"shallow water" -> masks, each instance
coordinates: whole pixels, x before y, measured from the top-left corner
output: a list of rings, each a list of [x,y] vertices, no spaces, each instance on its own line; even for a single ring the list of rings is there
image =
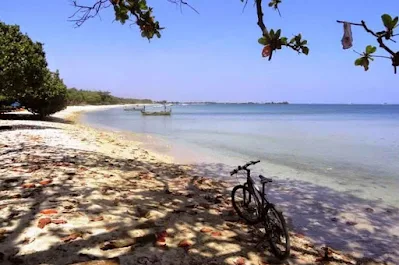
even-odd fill
[[[195,164],[206,173],[226,178],[228,170],[249,160],[261,159],[262,163],[257,166],[256,170],[270,176],[275,176],[280,179],[289,179],[305,181],[338,191],[343,191],[356,197],[380,202],[385,205],[398,206],[399,200],[397,194],[399,190],[399,105],[264,105],[242,104],[214,104],[208,105],[173,106],[173,113],[171,117],[143,117],[139,112],[125,111],[118,109],[86,113],[83,117],[83,121],[96,126],[151,135],[153,140],[146,142],[149,148],[174,156],[177,162]],[[224,165],[223,169],[214,165]]]

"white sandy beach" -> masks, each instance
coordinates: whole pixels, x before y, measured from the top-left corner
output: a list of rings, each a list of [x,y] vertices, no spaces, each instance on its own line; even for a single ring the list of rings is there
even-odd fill
[[[0,133],[0,264],[205,264],[279,264],[263,245],[256,247],[259,237],[256,231],[239,220],[232,209],[229,191],[231,187],[225,182],[213,180],[195,169],[171,163],[172,159],[140,148],[140,142],[128,141],[116,133],[96,130],[83,125],[70,123],[65,119],[74,119],[78,113],[122,106],[82,106],[70,107],[54,115],[54,121],[0,120],[0,126],[6,126]],[[285,264],[391,264],[397,264],[397,241],[392,243],[393,252],[381,257],[386,258],[386,262],[360,258],[362,253],[351,254],[328,248],[328,263],[322,259],[326,252],[303,234],[291,231],[292,255]],[[356,229],[377,233],[369,223],[357,221],[361,226]],[[354,229],[358,224],[350,223],[351,217],[346,214],[347,223],[343,223],[336,227]],[[290,195],[292,200],[298,200],[293,193],[285,192],[285,199]],[[317,218],[319,213],[308,208],[308,213]],[[316,222],[310,226],[318,232]],[[318,202],[309,200],[309,207]],[[349,237],[341,240],[351,241]]]

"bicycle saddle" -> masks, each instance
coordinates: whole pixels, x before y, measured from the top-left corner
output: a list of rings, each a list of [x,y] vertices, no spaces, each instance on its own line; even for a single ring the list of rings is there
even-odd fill
[[[261,181],[262,184],[268,183],[273,181],[272,180],[271,178],[267,178],[262,175],[259,175],[259,177]]]

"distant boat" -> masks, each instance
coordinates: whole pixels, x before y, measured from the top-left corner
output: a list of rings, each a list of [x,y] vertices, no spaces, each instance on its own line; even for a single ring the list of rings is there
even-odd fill
[[[124,111],[141,111],[145,109],[141,107],[132,107],[130,108],[124,108]]]
[[[162,111],[147,111],[146,112],[145,107],[141,110],[142,115],[147,116],[170,116],[172,111],[171,109],[167,110],[166,111],[166,107],[164,104],[164,110]]]
[[[172,111],[173,110],[163,111],[157,111],[151,112],[143,110],[141,110],[142,115],[147,116],[170,116]]]

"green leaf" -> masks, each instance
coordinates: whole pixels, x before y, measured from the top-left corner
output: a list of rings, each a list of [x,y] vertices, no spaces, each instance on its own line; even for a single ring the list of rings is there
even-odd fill
[[[268,43],[265,37],[262,37],[258,39],[258,43],[262,45],[267,45]]]
[[[305,40],[300,43],[302,46],[307,45],[307,40]]]
[[[282,44],[286,45],[288,40],[286,37],[282,37],[280,40]]]
[[[363,59],[365,58],[362,57],[355,60],[355,66],[362,66],[363,64]]]
[[[273,29],[271,29],[269,35],[270,33],[270,38],[273,39],[274,39],[274,37],[275,33]]]
[[[301,49],[303,54],[304,53],[306,55],[308,55],[309,51],[309,48],[307,47],[302,47]]]
[[[360,66],[364,67],[365,71],[368,71],[369,67],[369,62],[368,58],[364,57],[360,57],[362,58],[358,58],[355,62],[355,63],[356,66]]]
[[[392,22],[392,26],[394,26],[391,28],[395,28],[397,26],[399,19],[398,15],[397,17],[394,18]]]
[[[384,26],[388,29],[392,29],[393,28],[392,24],[393,20],[392,22],[392,17],[390,16],[391,15],[385,14],[381,16]]]
[[[280,38],[281,33],[281,29],[278,29],[275,35],[277,40],[279,38]]]
[[[369,45],[366,47],[366,54],[371,54],[375,52],[377,48],[375,46]]]
[[[271,7],[275,4],[272,2],[271,2],[267,5],[270,7]]]

